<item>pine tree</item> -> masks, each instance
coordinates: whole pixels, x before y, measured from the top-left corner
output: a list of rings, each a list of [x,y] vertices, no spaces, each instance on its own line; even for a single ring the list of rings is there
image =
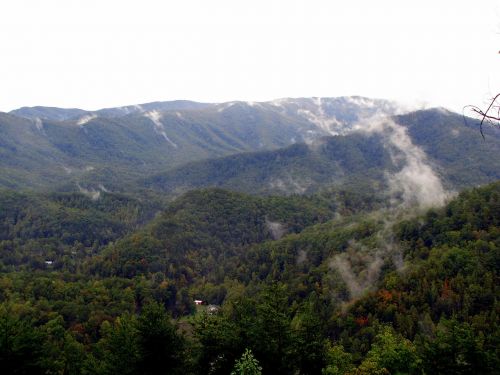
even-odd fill
[[[236,361],[233,371],[232,370],[231,375],[261,375],[262,367],[259,366],[259,362],[257,360],[253,355],[250,349],[246,349],[240,359]]]

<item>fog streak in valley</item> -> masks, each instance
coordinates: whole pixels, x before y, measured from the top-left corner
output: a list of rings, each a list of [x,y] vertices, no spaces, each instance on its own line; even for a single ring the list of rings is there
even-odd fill
[[[373,235],[376,241],[376,246],[369,249],[351,240],[348,250],[333,257],[329,263],[330,267],[338,273],[348,288],[351,299],[357,298],[375,286],[380,277],[380,273],[384,264],[391,263],[397,271],[401,272],[405,270],[403,252],[399,244],[395,239],[393,227],[396,222],[413,217],[431,207],[438,207],[444,205],[448,199],[452,197],[453,193],[446,191],[438,175],[433,169],[424,151],[412,142],[407,129],[386,117],[377,117],[361,122],[355,126],[353,130],[369,135],[377,135],[382,137],[384,145],[390,154],[391,160],[396,167],[396,172],[386,171],[386,176],[390,206],[380,212],[371,215],[374,220],[382,221],[381,228]]]

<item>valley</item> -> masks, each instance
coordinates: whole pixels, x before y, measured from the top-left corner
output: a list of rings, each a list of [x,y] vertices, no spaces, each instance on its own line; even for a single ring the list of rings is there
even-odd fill
[[[486,126],[483,141],[476,121],[441,108],[409,111],[390,101],[357,97],[284,99],[267,102],[200,103],[187,101],[158,102],[92,111],[46,107],[25,107],[0,115],[0,362],[6,373],[53,374],[152,374],[162,367],[172,374],[229,374],[247,349],[267,374],[494,374],[500,366],[498,281],[500,237],[500,129]]]

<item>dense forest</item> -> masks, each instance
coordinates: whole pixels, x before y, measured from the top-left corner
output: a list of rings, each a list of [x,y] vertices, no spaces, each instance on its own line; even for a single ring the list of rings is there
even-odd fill
[[[78,193],[28,193],[0,192],[0,368],[7,374],[241,374],[495,374],[500,366],[500,343],[498,289],[500,257],[500,183],[464,191],[443,207],[426,210],[398,206],[376,191],[330,189],[306,196],[254,196],[217,189],[194,190],[168,202],[160,196],[144,199],[103,192],[97,201]]]
[[[292,1],[59,1],[1,1],[0,116],[0,375],[500,375],[500,94],[488,98],[500,85],[498,59],[499,1],[487,0],[473,3],[445,1]]]

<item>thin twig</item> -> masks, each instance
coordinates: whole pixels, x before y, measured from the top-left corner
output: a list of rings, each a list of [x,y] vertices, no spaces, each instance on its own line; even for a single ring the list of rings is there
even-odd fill
[[[483,124],[485,121],[493,126],[500,123],[500,105],[495,105],[495,104],[500,96],[499,92],[491,101],[488,107],[485,112],[479,107],[472,105],[468,105],[463,107],[463,114],[464,120],[466,123],[465,110],[468,108],[473,112],[477,114],[481,117],[480,128],[480,132],[484,140],[485,139],[483,129]],[[495,110],[498,108],[497,115],[492,115],[488,113],[493,109]]]

